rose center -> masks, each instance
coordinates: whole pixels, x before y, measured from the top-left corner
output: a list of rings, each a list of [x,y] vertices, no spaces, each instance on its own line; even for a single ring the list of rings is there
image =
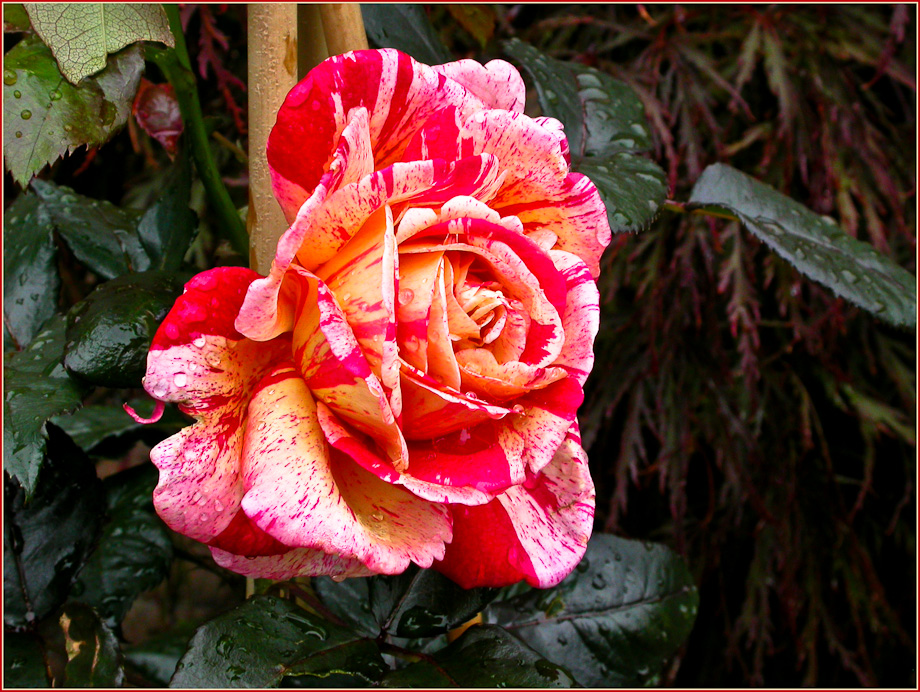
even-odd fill
[[[494,281],[474,282],[465,281],[456,287],[454,293],[457,303],[466,319],[454,319],[449,323],[452,340],[459,342],[458,347],[466,345],[481,346],[493,342],[501,333],[507,319],[508,302],[498,283]]]

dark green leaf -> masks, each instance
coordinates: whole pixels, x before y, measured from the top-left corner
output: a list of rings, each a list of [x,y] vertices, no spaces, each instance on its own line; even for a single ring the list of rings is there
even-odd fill
[[[121,687],[124,681],[123,657],[116,637],[91,607],[77,603],[71,603],[66,606],[59,620],[64,633],[68,661],[65,668],[65,687]]]
[[[176,45],[161,4],[109,3],[75,3],[71,4],[29,3],[25,6],[36,31],[53,52],[62,72],[70,82],[76,85],[84,78],[105,68],[108,55],[138,41],[159,41],[171,46]]]
[[[154,269],[175,270],[179,268],[197,229],[197,216],[189,207],[191,187],[191,162],[184,149],[179,151],[175,162],[167,175],[165,182],[158,199],[145,213],[138,226],[138,234],[145,251],[151,262]]]
[[[221,687],[262,687],[277,686],[284,676],[305,675],[322,679],[332,674],[346,674],[367,685],[379,679],[387,668],[374,643],[345,628],[334,625],[283,600],[270,596],[256,596],[237,608],[209,622],[197,630],[171,682],[171,686],[180,688]]]
[[[4,632],[3,640],[4,675],[3,684],[4,688],[41,688],[50,687],[50,678],[48,672],[48,665],[45,659],[43,645],[37,636],[27,633]]]
[[[384,682],[387,687],[466,687],[567,688],[577,686],[572,676],[562,667],[546,659],[515,637],[498,626],[472,626],[455,642],[433,655],[433,662],[416,663],[388,675]]]
[[[26,31],[31,29],[31,24],[27,13],[21,3],[3,3],[2,11],[3,11],[4,32],[17,31]]]
[[[47,460],[42,467],[35,492],[28,501],[24,489],[9,477],[5,481],[4,526],[4,621],[7,626],[24,627],[49,614],[65,600],[75,575],[83,564],[97,538],[102,518],[100,508],[104,500],[102,486],[89,459],[63,432],[53,426],[48,426]]]
[[[125,411],[121,405],[93,405],[84,407],[69,415],[53,417],[51,421],[66,432],[77,445],[92,455],[101,455],[112,452],[110,446],[105,452],[93,450],[97,445],[112,438],[124,436],[118,443],[129,447],[138,439],[146,439],[146,433],[156,431],[165,436],[172,434],[189,424],[189,418],[180,413],[175,406],[167,406],[163,415],[156,423],[148,424],[137,423]],[[152,411],[152,399],[133,399],[128,402],[129,406],[141,416],[149,416]]]
[[[133,47],[120,52],[99,75],[85,79],[76,88],[63,77],[49,49],[38,37],[27,36],[5,54],[3,95],[4,107],[4,160],[15,181],[23,186],[46,165],[84,145],[95,146],[104,143],[125,123],[130,112],[131,99],[136,91],[144,64],[138,48]]]
[[[361,5],[361,12],[370,41],[379,48],[395,48],[404,52],[421,62],[431,65],[442,64],[450,61],[452,57],[429,22],[424,6],[419,4],[383,4],[371,3]]]
[[[738,217],[746,228],[805,275],[883,320],[897,325],[916,326],[916,278],[869,245],[846,234],[834,223],[766,185],[727,165],[716,164],[706,168],[694,187],[687,208],[713,207],[727,211]]]
[[[7,355],[4,364],[4,470],[19,480],[28,495],[32,494],[44,456],[47,438],[46,423],[52,417],[74,410],[81,404],[83,387],[67,375],[62,362],[64,343],[64,318],[56,315],[22,352]]]
[[[588,176],[597,187],[606,206],[608,218],[612,232],[638,231],[648,227],[656,217],[667,196],[667,185],[664,172],[657,164],[640,156],[627,153],[621,153],[603,157],[586,158],[575,162],[574,169]]]
[[[502,43],[505,52],[519,62],[533,79],[543,114],[560,120],[564,125],[572,157],[604,156],[618,152],[649,149],[651,145],[644,109],[637,95],[628,85],[596,69],[577,63],[561,61],[548,57],[532,46],[516,39]]]
[[[498,593],[497,589],[463,589],[436,571],[412,566],[400,575],[371,577],[366,579],[351,579],[338,583],[327,577],[313,579],[313,587],[324,603],[337,615],[354,623],[367,635],[376,636],[382,632],[401,637],[428,637],[443,633],[466,622],[482,609]]]
[[[686,565],[678,556],[663,546],[600,534],[592,537],[585,557],[575,571],[555,588],[530,592],[509,600],[496,603],[484,612],[484,620],[501,625],[521,638],[538,652],[570,670],[581,685],[590,687],[637,686],[650,681],[688,636],[696,615],[698,595]]]
[[[504,50],[522,64],[535,83],[539,101],[544,114],[559,120],[564,124],[573,163],[573,169],[587,175],[597,187],[607,208],[608,219],[612,232],[637,231],[648,227],[657,214],[667,194],[665,174],[657,164],[634,154],[638,151],[650,148],[651,142],[643,105],[630,86],[596,69],[580,64],[553,59],[520,40],[514,39],[503,43]]]
[[[145,641],[124,651],[127,664],[154,686],[161,687],[167,687],[180,659],[187,649],[189,641],[193,633],[193,628],[181,624],[165,634]]]
[[[140,241],[137,228],[141,215],[138,211],[120,209],[109,202],[79,195],[69,188],[40,180],[33,180],[32,187],[59,232],[74,254],[85,266],[105,279],[112,279],[132,271],[144,271],[151,268],[151,260]]]
[[[153,509],[152,495],[158,479],[156,469],[149,463],[110,476],[105,481],[108,520],[104,526],[98,545],[79,574],[72,591],[75,598],[94,607],[109,627],[114,627],[121,622],[136,597],[141,593],[156,586],[165,578],[172,559],[173,550],[169,531]]]
[[[29,344],[44,322],[54,314],[60,285],[56,262],[56,251],[53,238],[51,220],[35,196],[22,193],[4,215],[3,239],[4,243],[3,268],[4,341],[11,336],[13,343],[4,347],[4,351],[23,348]]]
[[[90,384],[113,387],[139,387],[146,368],[146,356],[156,330],[182,291],[187,276],[158,271],[152,271],[125,275],[102,284],[68,313],[64,364],[70,374]]]

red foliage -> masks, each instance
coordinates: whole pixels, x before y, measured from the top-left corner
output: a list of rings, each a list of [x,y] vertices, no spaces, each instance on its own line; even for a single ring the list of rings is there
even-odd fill
[[[184,129],[178,102],[175,96],[174,88],[169,84],[155,84],[142,77],[140,86],[134,100],[132,111],[139,125],[152,137],[162,144],[171,158],[175,156],[179,137]]]

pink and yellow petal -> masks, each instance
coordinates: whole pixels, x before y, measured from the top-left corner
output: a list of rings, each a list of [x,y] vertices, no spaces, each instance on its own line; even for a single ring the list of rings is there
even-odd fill
[[[555,250],[550,253],[557,267],[565,278],[567,289],[567,303],[562,316],[566,340],[561,351],[554,364],[565,369],[575,377],[579,385],[583,386],[594,364],[593,344],[599,328],[600,314],[598,289],[589,269],[580,258],[571,253]]]
[[[411,561],[424,566],[443,555],[444,542],[450,539],[450,525],[444,507],[423,501],[367,472],[346,456],[328,448],[317,415],[317,407],[307,386],[292,367],[280,367],[260,384],[251,400],[244,449],[244,478],[246,490],[242,506],[248,517],[261,529],[287,546],[313,549],[358,560],[375,572],[392,574],[402,572]]]
[[[216,563],[220,566],[247,577],[284,581],[300,576],[331,576],[335,578],[360,577],[371,576],[376,573],[358,560],[307,548],[296,548],[279,555],[259,556],[244,554],[238,554],[213,546],[210,551]]]

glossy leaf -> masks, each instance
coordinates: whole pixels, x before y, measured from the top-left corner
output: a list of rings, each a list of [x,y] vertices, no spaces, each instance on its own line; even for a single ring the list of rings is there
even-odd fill
[[[558,60],[548,57],[532,46],[516,39],[502,43],[505,52],[522,65],[533,80],[543,115],[559,119],[564,125],[572,157],[603,156],[622,151],[636,151],[652,148],[643,105],[637,95],[629,86],[605,73],[582,64]]]
[[[112,279],[132,271],[144,271],[151,268],[151,261],[138,236],[137,228],[141,215],[138,211],[122,209],[106,201],[93,199],[76,193],[71,188],[40,180],[34,180],[31,187],[42,201],[43,207],[54,223],[58,231],[81,263],[104,279]]]
[[[47,440],[46,421],[53,417],[76,409],[81,403],[83,387],[68,375],[62,363],[64,344],[64,319],[56,315],[22,352],[7,355],[4,360],[4,427],[3,456],[4,470],[18,479],[30,496],[33,492],[44,457]]]
[[[82,381],[96,385],[114,387],[139,387],[146,368],[146,357],[154,334],[177,298],[182,292],[186,276],[167,272],[152,271],[126,275],[102,284],[68,312],[64,364],[70,374]]]
[[[100,508],[104,502],[102,486],[89,459],[64,433],[50,425],[46,462],[42,467],[35,492],[28,501],[23,488],[8,477],[5,481],[4,525],[4,623],[10,627],[25,627],[46,616],[63,603],[69,592],[75,575],[83,564],[98,536],[102,518]]]
[[[580,684],[588,687],[639,686],[649,683],[688,636],[696,616],[698,595],[686,565],[678,556],[664,546],[619,538],[597,533],[591,540],[585,557],[575,571],[555,588],[531,591],[508,600],[494,603],[484,612],[484,621],[501,625],[530,645],[536,651],[570,670]]]
[[[747,229],[806,276],[881,319],[893,324],[914,327],[916,323],[916,278],[868,244],[846,234],[833,221],[821,216],[763,183],[727,165],[716,164],[706,168],[694,187],[687,208],[715,208],[726,211],[738,217]]]
[[[606,206],[608,218],[612,232],[638,231],[647,228],[657,216],[666,198],[668,189],[664,171],[654,161],[629,153],[619,153],[604,157],[587,158],[579,160],[574,166],[576,170],[588,176],[597,187]]]
[[[334,613],[356,624],[367,635],[376,636],[382,632],[401,637],[426,637],[441,634],[462,624],[474,616],[498,593],[498,589],[463,589],[436,571],[421,569],[413,565],[400,575],[371,577],[366,579],[352,579],[339,583],[327,577],[313,579],[313,587],[322,600]]]
[[[26,3],[24,6],[36,31],[53,53],[64,76],[75,86],[81,79],[105,69],[108,54],[115,53],[130,44],[140,41],[158,41],[172,47],[175,43],[165,12],[159,4],[109,3]]]
[[[3,638],[3,653],[4,671],[3,684],[4,688],[41,688],[50,687],[50,677],[48,673],[48,665],[45,659],[44,648],[39,638],[33,634],[23,633],[5,632]]]
[[[384,681],[386,687],[453,687],[568,688],[578,686],[568,670],[544,658],[517,638],[500,627],[492,626],[475,626],[466,630],[460,638],[432,656],[433,660],[412,664],[387,676]]]
[[[145,252],[150,259],[151,268],[174,271],[179,268],[196,232],[198,221],[197,216],[189,207],[191,188],[191,163],[187,153],[183,152],[178,157],[167,174],[159,197],[144,214],[138,225],[138,235]]]
[[[522,65],[534,82],[543,114],[558,119],[564,124],[572,159],[572,169],[588,176],[597,187],[605,203],[612,232],[637,231],[647,228],[655,218],[667,195],[666,175],[657,164],[635,153],[652,147],[643,105],[631,87],[603,72],[581,64],[553,59],[520,40],[513,39],[502,44],[505,52]]]
[[[91,607],[78,603],[70,603],[65,607],[60,619],[68,660],[64,671],[66,687],[120,687],[124,682],[123,658],[117,638]]]
[[[172,687],[187,688],[212,687],[276,687],[285,676],[310,676],[320,682],[331,675],[346,675],[357,685],[366,686],[381,678],[386,667],[374,642],[362,638],[348,629],[334,625],[283,600],[270,596],[256,596],[237,608],[207,623],[198,629],[171,682]]]
[[[3,267],[4,351],[23,348],[30,343],[44,322],[55,313],[60,284],[56,261],[56,250],[52,234],[53,227],[50,218],[34,195],[22,193],[4,215],[3,238],[4,242]]]
[[[83,407],[68,415],[53,417],[51,421],[66,432],[77,445],[92,455],[96,453],[95,447],[114,438],[122,438],[118,442],[129,447],[138,439],[148,439],[147,433],[156,432],[164,438],[189,424],[189,419],[174,406],[167,406],[163,415],[156,423],[148,424],[137,423],[125,411],[122,405],[93,405]],[[126,403],[142,417],[147,416],[152,412],[152,399],[133,399]],[[107,453],[99,450],[99,454]]]
[[[145,464],[118,473],[105,479],[107,517],[98,544],[79,574],[71,593],[75,599],[93,606],[109,627],[114,627],[120,623],[138,595],[158,585],[166,576],[172,560],[173,551],[170,533],[153,508],[152,494],[157,482],[157,471],[151,464]]]
[[[35,174],[67,153],[71,153],[81,146],[97,146],[107,141],[126,121],[130,113],[130,105],[144,66],[144,61],[137,46],[127,49],[114,56],[105,70],[93,77],[88,78],[75,87],[63,77],[48,47],[37,37],[27,36],[5,54],[3,96],[4,108],[3,127],[4,161],[14,180],[24,188]]]
[[[428,20],[424,5],[416,4],[385,4],[369,3],[361,5],[361,11],[367,33],[371,43],[380,48],[395,48],[404,52],[421,62],[431,65],[443,64],[453,59]]]

